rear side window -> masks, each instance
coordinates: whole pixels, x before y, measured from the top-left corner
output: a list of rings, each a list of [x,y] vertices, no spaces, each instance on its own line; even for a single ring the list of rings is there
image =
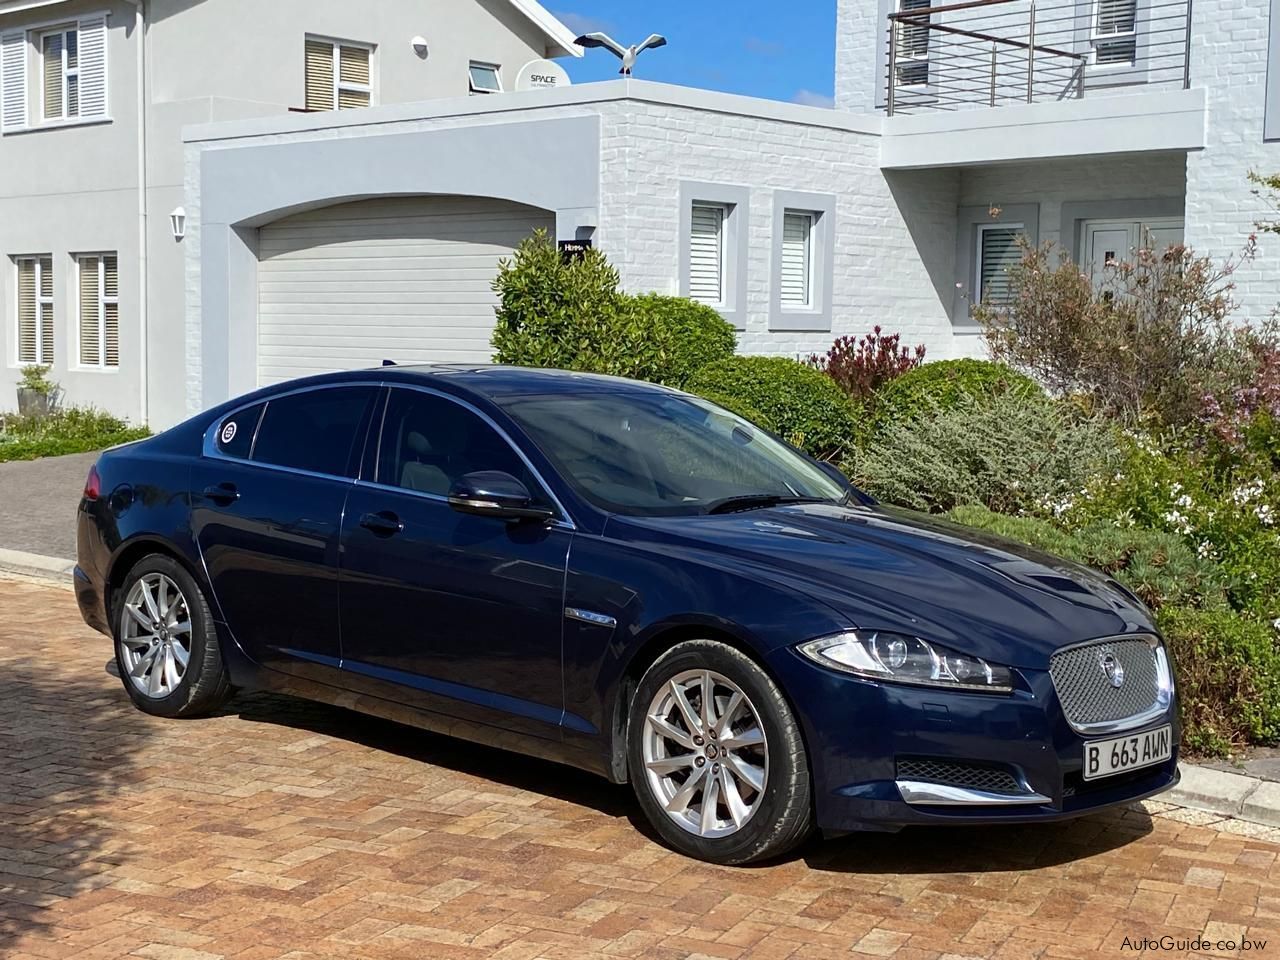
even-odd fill
[[[225,456],[241,459],[249,459],[253,440],[264,405],[259,404],[238,411],[228,416],[219,424],[216,441],[218,451]]]
[[[368,413],[376,393],[376,387],[331,387],[271,399],[267,404],[252,452],[254,462],[337,476],[354,476],[362,445]]]

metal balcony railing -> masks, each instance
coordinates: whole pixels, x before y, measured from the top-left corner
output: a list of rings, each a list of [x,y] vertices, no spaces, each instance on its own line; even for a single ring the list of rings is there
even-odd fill
[[[931,0],[899,0],[899,10],[889,15],[886,106],[889,114],[1076,99],[1139,84],[1190,87],[1192,0],[974,0],[930,6]]]

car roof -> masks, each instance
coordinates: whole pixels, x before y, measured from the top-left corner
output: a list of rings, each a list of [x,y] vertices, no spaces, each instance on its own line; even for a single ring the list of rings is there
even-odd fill
[[[450,387],[474,393],[496,401],[509,400],[519,397],[538,397],[595,394],[654,393],[676,394],[669,388],[647,382],[582,372],[491,364],[453,364],[389,365],[374,369],[333,374],[314,379],[338,382],[353,379],[367,379],[372,373],[390,382]]]

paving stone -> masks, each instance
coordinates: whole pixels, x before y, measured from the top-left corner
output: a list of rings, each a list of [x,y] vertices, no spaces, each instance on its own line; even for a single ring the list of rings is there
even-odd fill
[[[893,957],[899,960],[1121,956],[1123,938],[1241,930],[1280,945],[1280,831],[1158,801],[1065,824],[1012,828],[940,828],[812,843],[784,862],[751,870],[720,868],[684,859],[648,839],[629,791],[568,768],[467,745],[334,708],[273,696],[241,696],[208,720],[164,721],[136,712],[110,668],[110,642],[82,626],[68,591],[0,578],[0,859],[0,958],[233,960],[621,958],[760,958]]]

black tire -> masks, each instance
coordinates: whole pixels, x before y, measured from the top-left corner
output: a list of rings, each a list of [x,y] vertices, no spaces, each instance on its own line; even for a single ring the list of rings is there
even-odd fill
[[[723,643],[707,640],[693,640],[680,643],[664,653],[644,674],[631,702],[627,728],[629,775],[639,803],[652,825],[668,845],[691,857],[723,865],[739,865],[781,856],[801,844],[811,832],[813,824],[811,779],[804,741],[793,713],[778,686],[750,657]],[[750,816],[728,836],[706,837],[691,832],[669,815],[649,776],[644,757],[647,711],[671,680],[693,671],[712,671],[738,687],[745,694],[759,721],[768,751],[767,774]]]
[[[206,715],[216,710],[230,697],[232,690],[220,650],[213,618],[204,594],[185,568],[168,556],[152,553],[136,563],[112,598],[112,625],[116,663],[125,689],[137,708],[151,715],[169,718],[185,718]],[[150,695],[139,689],[130,676],[130,667],[126,660],[126,645],[123,638],[130,615],[126,602],[134,588],[144,577],[159,575],[168,579],[179,590],[190,626],[188,659],[181,680],[161,695]]]

